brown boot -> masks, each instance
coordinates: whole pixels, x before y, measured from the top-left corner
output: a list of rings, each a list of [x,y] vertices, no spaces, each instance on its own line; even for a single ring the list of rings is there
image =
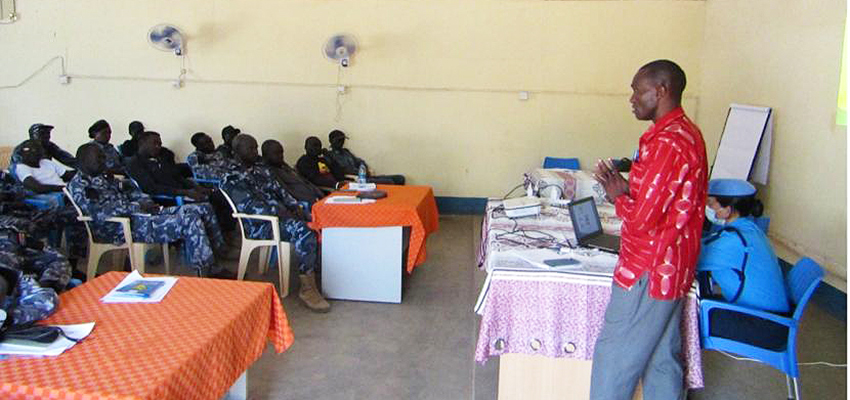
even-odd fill
[[[306,307],[315,312],[326,313],[330,311],[330,305],[322,296],[317,287],[314,274],[312,271],[305,274],[301,274],[299,275],[301,286],[300,284],[299,298]]]

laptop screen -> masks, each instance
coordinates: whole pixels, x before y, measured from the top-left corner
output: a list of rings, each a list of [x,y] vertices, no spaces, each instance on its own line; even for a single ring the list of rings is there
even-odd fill
[[[593,197],[589,197],[583,199],[577,200],[570,203],[569,208],[571,218],[576,237],[579,239],[595,234],[602,231],[602,227],[594,201]]]

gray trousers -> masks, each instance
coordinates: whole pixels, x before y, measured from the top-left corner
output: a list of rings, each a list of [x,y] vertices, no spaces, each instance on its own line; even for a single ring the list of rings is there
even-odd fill
[[[593,358],[590,395],[590,400],[631,400],[638,381],[642,379],[643,397],[647,400],[671,400],[683,398],[683,371],[681,361],[682,348],[680,326],[682,307],[682,300],[664,301],[654,299],[649,296],[648,278],[646,273],[628,291],[612,283],[611,298],[605,314],[604,324],[596,343]]]

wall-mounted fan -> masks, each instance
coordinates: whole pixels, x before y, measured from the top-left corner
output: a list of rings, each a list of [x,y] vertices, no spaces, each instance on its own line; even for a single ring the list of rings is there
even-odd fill
[[[338,34],[333,36],[328,40],[323,49],[323,52],[327,58],[333,61],[338,62],[341,67],[348,67],[350,63],[350,59],[355,53],[357,49],[357,43],[353,36],[346,34]]]
[[[184,49],[184,36],[177,27],[169,24],[158,24],[150,29],[148,33],[148,41],[153,47],[163,51],[169,51],[178,56],[183,55]]]

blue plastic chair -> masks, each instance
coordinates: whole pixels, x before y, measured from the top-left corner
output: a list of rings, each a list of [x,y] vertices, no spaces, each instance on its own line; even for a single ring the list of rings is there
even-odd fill
[[[804,257],[790,270],[786,277],[786,287],[793,309],[792,317],[787,317],[764,311],[758,310],[714,300],[700,300],[700,332],[702,345],[704,349],[730,352],[754,359],[771,366],[786,374],[786,384],[788,388],[788,398],[792,399],[792,379],[793,381],[793,398],[799,400],[799,371],[797,363],[796,350],[797,336],[802,316],[808,302],[824,275],[822,268],[812,259]],[[774,351],[737,341],[710,335],[709,312],[719,309],[733,311],[776,323],[788,328],[788,336],[784,350]]]
[[[755,219],[754,217],[755,224],[767,235],[768,231],[770,223],[770,217],[756,217]]]
[[[215,188],[219,187],[221,183],[221,179],[214,179],[210,178],[200,177],[196,174],[194,170],[192,170],[193,177],[192,180],[196,183],[200,185],[207,185]]]
[[[567,158],[545,157],[543,165],[543,168],[548,169],[552,168],[580,170],[579,158]]]
[[[184,196],[160,195],[154,195],[148,194],[152,199],[157,200],[175,203],[177,206],[181,206],[185,204]],[[142,190],[138,183],[134,179],[130,178],[130,180],[137,189]]]

